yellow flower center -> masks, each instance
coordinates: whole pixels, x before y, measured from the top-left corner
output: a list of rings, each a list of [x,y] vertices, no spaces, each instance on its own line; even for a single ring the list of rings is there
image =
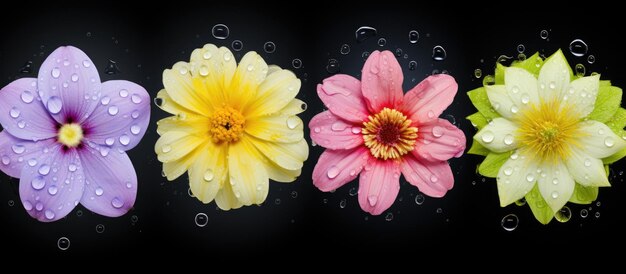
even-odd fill
[[[209,133],[215,143],[226,142],[237,142],[243,133],[245,120],[244,116],[238,111],[230,107],[225,107],[217,110],[209,117]]]
[[[412,121],[408,119],[404,114],[394,109],[385,108],[373,116],[368,116],[368,121],[363,123],[362,133],[366,145],[370,150],[371,154],[378,159],[396,159],[412,150],[416,141],[418,129],[411,126]]]
[[[80,125],[75,123],[63,124],[58,131],[57,138],[58,142],[70,148],[78,146],[81,142],[83,138],[83,131]]]
[[[533,105],[522,113],[519,119],[520,128],[517,134],[522,145],[530,149],[531,153],[542,160],[555,162],[560,159],[564,159],[571,155],[571,146],[581,146],[575,141],[584,134],[579,130],[579,120],[572,107],[567,105],[561,107],[557,101],[553,101],[548,103],[542,102],[537,106]]]

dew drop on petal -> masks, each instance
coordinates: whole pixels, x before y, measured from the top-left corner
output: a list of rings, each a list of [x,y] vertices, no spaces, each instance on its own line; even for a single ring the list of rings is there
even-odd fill
[[[128,90],[124,89],[123,89],[119,91],[119,96],[123,98],[126,98],[129,94]]]
[[[300,120],[295,116],[292,116],[287,119],[287,125],[289,129],[294,129],[300,124]]]
[[[139,134],[141,130],[140,126],[136,125],[132,125],[130,129],[131,133],[135,135]]]
[[[484,131],[481,136],[482,141],[486,143],[490,143],[494,140],[495,136],[493,132],[488,130],[486,131]]]
[[[124,203],[120,198],[116,197],[112,199],[111,204],[113,207],[118,209],[124,206]]]
[[[111,97],[105,96],[101,98],[101,104],[103,105],[107,105],[109,104],[111,99],[109,98]]]
[[[569,207],[565,206],[555,213],[555,219],[560,222],[563,223],[567,222],[571,219],[572,213]]]
[[[207,169],[203,175],[203,179],[208,182],[211,182],[214,178],[214,174],[211,169]]]
[[[52,77],[56,79],[57,78],[59,78],[60,74],[60,69],[57,67],[56,67],[52,69],[51,73]]]
[[[102,196],[104,192],[102,188],[101,187],[97,187],[95,190],[95,194],[98,196]]]
[[[53,96],[49,98],[47,102],[47,108],[49,112],[53,114],[57,114],[61,111],[62,107],[62,101],[59,97],[55,96]]]
[[[611,137],[606,137],[604,141],[605,146],[611,148],[609,147],[613,147],[615,143],[615,140]]]
[[[336,166],[335,167],[334,165],[330,167],[327,172],[327,177],[331,179],[332,179],[336,178],[339,174],[340,173],[340,169]]]
[[[117,106],[110,106],[108,109],[108,114],[113,116],[117,114],[119,111],[119,110]]]
[[[171,151],[171,146],[169,145],[164,145],[162,148],[162,152],[165,153],[167,153]]]
[[[30,103],[34,100],[34,96],[31,91],[25,90],[24,90],[21,94],[20,96],[22,101],[25,103]]]
[[[123,145],[125,146],[129,144],[130,143],[130,139],[128,135],[124,134],[119,137],[119,142]]]
[[[48,193],[51,195],[56,195],[58,191],[58,188],[54,185],[50,186],[48,189]]]
[[[43,177],[42,176],[38,176],[32,179],[34,180],[31,181],[31,185],[33,189],[38,190],[42,190],[45,185],[45,181]]]
[[[505,145],[509,145],[513,144],[514,140],[514,139],[513,135],[509,134],[508,134],[504,137],[503,141]]]

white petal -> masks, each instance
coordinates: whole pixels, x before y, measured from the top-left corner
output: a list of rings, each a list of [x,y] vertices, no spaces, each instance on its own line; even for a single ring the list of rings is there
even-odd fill
[[[506,118],[512,118],[519,113],[519,107],[513,102],[509,96],[505,86],[503,85],[495,85],[491,86],[486,86],[486,92],[490,102],[494,109],[501,115]]]
[[[626,147],[626,141],[625,141],[614,133],[609,127],[602,123],[591,120],[581,123],[581,129],[585,134],[578,139],[580,147],[586,153],[592,157],[600,159],[608,157],[620,151]]]
[[[571,82],[567,90],[562,93],[562,107],[567,106],[573,106],[574,113],[580,118],[586,117],[588,115],[593,111],[599,87],[599,82],[600,76],[598,75],[591,76],[580,78]]]
[[[555,164],[545,164],[541,166],[541,171],[539,174],[537,183],[540,193],[546,202],[555,213],[565,205],[573,194],[575,183],[565,165],[560,161]]]
[[[584,186],[610,186],[602,161],[589,155],[577,148],[572,148],[571,153],[565,163],[571,175],[576,182]]]
[[[505,84],[508,94],[512,101],[516,103],[518,107],[522,109],[531,105],[539,105],[540,101],[537,89],[538,85],[537,79],[530,73],[524,69],[511,67],[505,69]]]
[[[545,101],[551,101],[555,99],[561,98],[561,94],[566,90],[570,82],[570,68],[561,50],[559,50],[549,58],[546,61],[540,71],[538,80],[539,88],[539,96]]]
[[[495,118],[475,135],[474,139],[482,145],[492,151],[499,153],[509,151],[518,147],[518,143],[515,137],[516,131],[518,130],[518,126],[509,120],[502,118]]]
[[[539,162],[535,161],[533,156],[524,151],[520,151],[514,153],[505,163],[500,169],[497,178],[498,193],[500,200],[500,205],[503,207],[508,205],[524,197],[534,186],[538,176],[537,171]]]

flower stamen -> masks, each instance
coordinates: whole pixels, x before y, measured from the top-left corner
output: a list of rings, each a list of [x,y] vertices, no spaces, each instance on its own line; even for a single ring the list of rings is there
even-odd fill
[[[58,131],[57,136],[57,141],[65,146],[69,148],[77,147],[81,142],[84,136],[82,127],[78,124],[74,123],[69,123],[61,126]]]
[[[225,107],[217,110],[209,117],[209,133],[215,143],[226,142],[237,142],[243,134],[245,119],[243,115],[238,111],[231,107]]]
[[[394,109],[385,108],[373,116],[368,116],[368,121],[363,123],[362,134],[366,145],[370,150],[371,154],[376,158],[385,160],[390,159],[396,159],[406,154],[412,150],[416,141],[418,128],[410,126],[413,122],[402,113]]]

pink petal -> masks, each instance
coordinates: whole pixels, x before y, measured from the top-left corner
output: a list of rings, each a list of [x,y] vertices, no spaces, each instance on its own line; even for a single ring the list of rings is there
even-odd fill
[[[77,48],[70,46],[58,48],[48,56],[41,66],[38,77],[38,83],[39,93],[43,103],[56,121],[60,123],[75,122],[82,122],[90,115],[100,101],[101,82],[97,69],[91,60],[84,52]]]
[[[428,77],[417,85],[407,93],[404,99],[404,104],[402,108],[412,121],[422,124],[437,119],[446,108],[451,104],[458,89],[458,85],[453,77],[445,74],[439,74]]]
[[[361,91],[361,82],[357,79],[351,76],[342,74],[338,74],[325,79],[322,84],[317,86],[317,92],[319,97],[331,112],[345,120],[356,123],[361,123],[366,120],[369,114],[366,103]]]
[[[0,90],[0,124],[13,136],[26,140],[38,140],[50,138],[56,136],[56,123],[49,114],[41,102],[36,88],[37,80],[33,78],[23,78],[14,81]]]
[[[0,170],[10,176],[15,178],[19,178],[25,165],[35,162],[43,152],[45,148],[47,148],[55,144],[55,139],[49,139],[36,142],[20,139],[13,136],[5,130],[0,132]]]
[[[391,51],[373,51],[363,66],[362,73],[362,91],[365,98],[372,113],[377,113],[385,107],[394,108],[401,106],[403,99],[403,93],[402,89],[403,77],[402,70],[398,62]]]
[[[24,166],[21,174],[19,188],[20,196],[22,203],[28,214],[42,222],[51,222],[62,218],[71,212],[78,203],[83,193],[85,183],[81,162],[78,158],[75,149],[64,150],[61,145],[55,144],[48,148],[47,153],[41,152],[34,165],[28,164]]]
[[[333,115],[329,110],[315,115],[311,120],[309,124],[311,139],[316,143],[326,148],[333,149],[350,149],[363,144],[363,140],[360,125],[354,125]]]
[[[373,215],[379,215],[389,208],[394,202],[399,192],[400,185],[399,184],[400,170],[398,162],[390,160],[386,161],[371,159],[364,171],[360,174],[358,199],[360,205],[363,210]]]
[[[427,124],[418,126],[418,139],[412,152],[414,156],[430,161],[438,162],[439,161],[445,161],[453,157],[460,157],[465,149],[466,145],[466,137],[462,131],[445,119],[439,119]]]
[[[405,155],[401,166],[403,175],[408,182],[416,187],[425,194],[432,197],[442,197],[454,186],[454,178],[450,166],[446,161],[434,162],[428,162],[420,160],[411,155]]]
[[[137,145],[147,130],[150,117],[150,97],[144,88],[134,83],[128,81],[119,80],[115,81],[107,81],[102,84],[102,99],[90,117],[85,121],[83,125],[86,130],[86,139],[103,146],[112,146],[126,151],[131,149]]]
[[[133,165],[128,156],[125,152],[116,150],[106,150],[109,148],[95,146],[93,147],[86,146],[83,150],[79,151],[79,155],[83,164],[85,177],[87,181],[80,203],[88,209],[98,214],[110,217],[117,217],[122,215],[129,211],[133,206],[135,202],[137,191],[137,177]],[[102,153],[103,149],[109,153]]]
[[[313,178],[313,184],[321,190],[326,192],[334,190],[353,180],[361,171],[366,162],[370,157],[369,150],[364,147],[359,147],[352,150],[334,150],[326,149],[321,155],[313,171],[312,180]]]

